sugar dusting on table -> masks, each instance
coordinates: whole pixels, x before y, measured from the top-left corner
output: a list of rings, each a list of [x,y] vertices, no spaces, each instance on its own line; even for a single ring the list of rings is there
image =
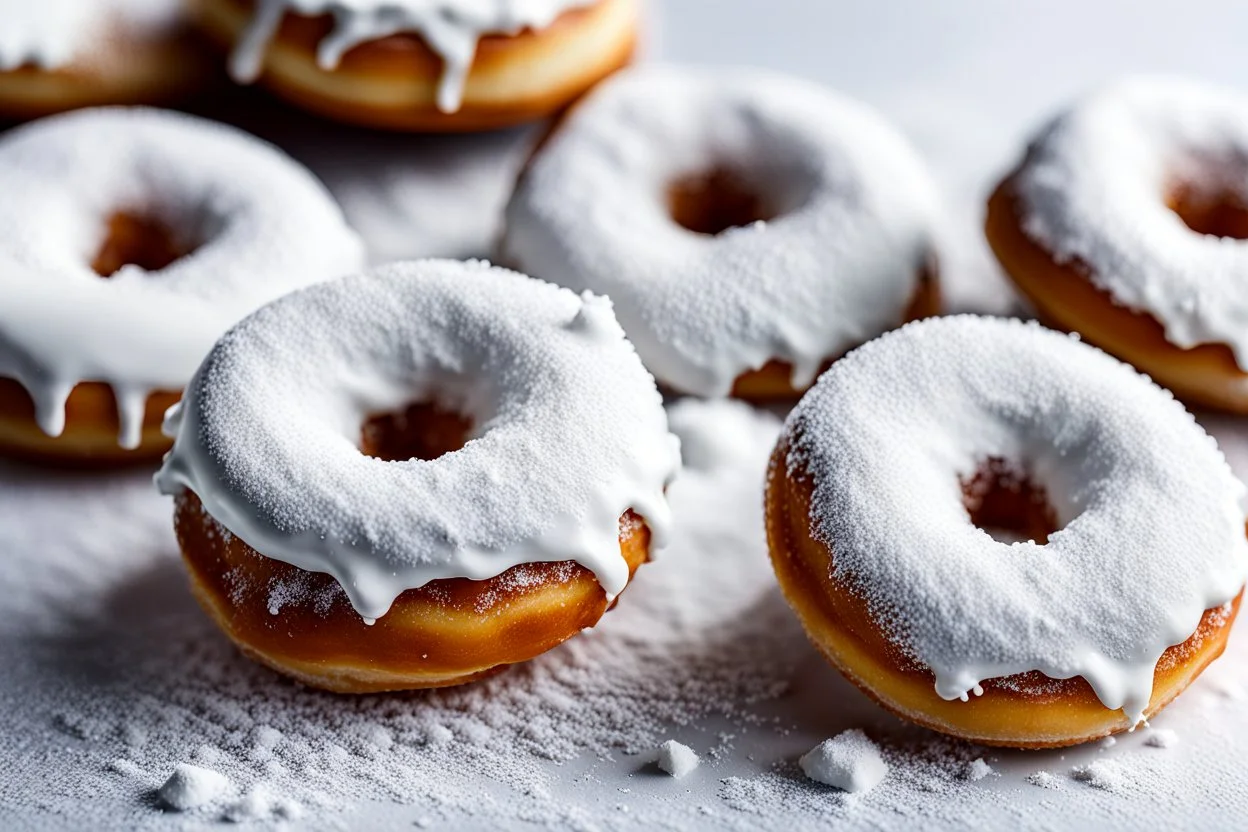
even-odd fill
[[[670,491],[677,525],[665,556],[645,568],[599,627],[531,663],[482,683],[438,692],[346,697],[301,688],[242,658],[193,603],[175,553],[168,503],[149,492],[146,473],[73,476],[0,466],[0,587],[1,744],[9,763],[0,774],[0,825],[108,829],[164,829],[230,819],[265,827],[339,828],[375,815],[436,827],[448,821],[493,827],[511,822],[588,829],[668,827],[760,828],[781,814],[799,829],[829,823],[872,828],[949,828],[1010,819],[1019,829],[1039,822],[1034,800],[1061,801],[1048,809],[1124,818],[1131,799],[1147,794],[1157,818],[1180,816],[1189,797],[1215,787],[1229,805],[1246,797],[1242,780],[1227,781],[1227,768],[1180,756],[1197,747],[1206,760],[1227,759],[1235,746],[1212,728],[1234,718],[1236,703],[1219,691],[1242,688],[1241,678],[1224,667],[1165,714],[1185,743],[1165,752],[1143,746],[1141,731],[1109,751],[1092,747],[1064,753],[1001,754],[904,725],[877,708],[836,675],[810,648],[776,590],[765,553],[761,526],[760,481],[778,423],[737,403],[680,403],[670,410],[672,427],[699,453]],[[815,744],[855,727],[878,746],[889,776],[867,794],[851,795],[806,780],[796,760]],[[178,815],[160,810],[158,789],[184,764],[218,773],[230,783],[215,799]],[[649,763],[658,744],[671,738],[698,749],[702,762],[696,774],[674,781]],[[1112,753],[1127,792],[1099,789],[1105,770],[1076,779],[1071,771]],[[1026,775],[1047,770],[1058,791],[1029,787]],[[1001,776],[967,779],[980,757]],[[836,715],[814,704],[840,702]]]

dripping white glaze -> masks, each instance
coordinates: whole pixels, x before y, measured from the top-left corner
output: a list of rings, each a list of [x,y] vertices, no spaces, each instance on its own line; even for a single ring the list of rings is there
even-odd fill
[[[129,32],[139,31],[154,37],[173,30],[182,22],[183,8],[181,0],[37,0],[0,0],[0,71],[9,71],[27,65],[47,70],[61,68],[89,55],[106,41],[111,26],[123,27]]]
[[[960,316],[914,323],[865,345],[831,367],[791,414],[786,425],[789,472],[814,476],[812,519],[814,536],[836,552],[831,574],[863,596],[889,638],[934,675],[937,693],[948,700],[980,695],[982,681],[1035,670],[1057,680],[1082,675],[1105,706],[1139,723],[1149,702],[1156,663],[1165,650],[1190,638],[1205,612],[1231,601],[1243,587],[1248,565],[1240,486],[1214,442],[1172,396],[1126,365],[1068,336],[1017,321]],[[1049,496],[1061,528],[1045,543],[1000,543],[968,521],[960,483],[993,457],[1024,465]]]
[[[679,443],[669,431],[660,396],[602,297],[585,296],[482,263],[428,260],[399,263],[285,296],[239,323],[213,348],[166,425],[176,442],[156,480],[163,494],[195,493],[210,516],[261,554],[336,578],[363,619],[379,619],[403,591],[443,578],[488,579],[522,563],[574,560],[595,574],[610,598],[624,589],[630,572],[619,548],[620,517],[631,508],[644,519],[661,547],[670,521],[664,490],[679,468]],[[465,447],[432,460],[382,461],[358,451],[361,424],[371,415],[397,410],[415,401],[434,401],[471,418],[473,431]]]
[[[602,85],[572,111],[530,164],[507,208],[501,258],[523,270],[573,289],[606,293],[648,368],[663,382],[680,391],[706,396],[727,396],[737,376],[777,358],[793,365],[793,385],[804,389],[827,359],[902,322],[936,242],[937,193],[919,158],[900,135],[868,108],[808,82],[755,70],[695,69],[658,65],[623,71]],[[682,228],[671,217],[668,189],[682,178],[710,173],[718,168],[729,170],[778,214],[774,219],[708,236]]]
[[[262,71],[265,52],[287,11],[306,17],[332,15],[334,27],[318,45],[317,62],[324,70],[335,70],[346,51],[366,42],[405,32],[417,33],[444,62],[443,73],[438,85],[436,103],[439,110],[450,113],[460,110],[465,84],[481,37],[490,34],[514,35],[527,28],[542,30],[567,10],[592,4],[598,0],[258,0],[253,20],[239,40],[231,57],[230,70],[235,79],[246,84],[255,80]]]
[[[1248,368],[1248,294],[1243,287],[1248,271],[1248,241],[1202,234],[1190,229],[1167,204],[1169,193],[1178,183],[1192,183],[1215,194],[1222,189],[1248,198],[1248,98],[1238,92],[1178,78],[1140,77],[1124,79],[1094,92],[1057,117],[1037,136],[1015,180],[1024,231],[1047,249],[1059,262],[1082,262],[1090,281],[1123,306],[1148,312],[1162,324],[1168,341],[1186,349],[1204,343],[1224,343],[1230,347],[1240,368]]]
[[[357,269],[363,261],[362,246],[325,190],[306,170],[276,149],[237,130],[181,114],[142,108],[99,108],[44,119],[8,133],[0,142],[0,175],[7,196],[0,205],[0,374],[17,380],[31,393],[40,429],[54,437],[63,431],[65,399],[80,381],[109,383],[116,396],[121,426],[118,444],[129,449],[139,444],[147,397],[156,390],[177,391],[184,387],[215,340],[243,315],[286,291]],[[158,218],[196,248],[190,254],[154,273],[129,264],[105,281],[89,265],[107,233],[108,218],[119,211]]]

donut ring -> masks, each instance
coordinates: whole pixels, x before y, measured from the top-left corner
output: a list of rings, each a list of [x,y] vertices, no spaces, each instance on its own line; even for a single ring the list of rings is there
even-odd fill
[[[531,159],[506,210],[501,258],[521,269],[570,288],[608,294],[646,366],[671,390],[703,396],[735,395],[756,400],[795,397],[831,360],[883,331],[938,311],[939,295],[934,257],[937,202],[934,185],[905,141],[868,109],[806,82],[757,71],[692,70],[668,66],[644,66],[616,75],[570,111]]]
[[[459,0],[372,0],[347,7],[331,0],[196,0],[197,15],[213,38],[232,49],[231,74],[242,83],[260,80],[273,92],[303,108],[337,120],[386,129],[429,131],[472,131],[496,129],[542,118],[563,108],[603,78],[630,61],[636,46],[639,10],[637,0],[546,0],[534,4],[505,0],[464,11]],[[396,32],[395,15],[403,21]]]
[[[910,721],[978,743],[1028,748],[1065,746],[1126,730],[1165,707],[1222,652],[1239,605],[1248,565],[1248,549],[1239,486],[1214,443],[1171,396],[1107,355],[1033,323],[959,316],[914,323],[864,346],[833,366],[790,415],[773,456],[766,491],[767,532],[772,561],[783,591],[818,648],[844,675],[885,707]],[[1016,534],[1012,543],[985,530],[1003,526]]]
[[[27,119],[81,107],[110,104],[153,104],[174,102],[203,85],[212,70],[209,57],[187,25],[181,0],[93,0],[70,3],[23,3],[21,10],[7,13],[0,37],[0,118]]]
[[[1005,270],[1047,323],[1074,332],[1140,369],[1188,402],[1248,414],[1248,297],[1241,288],[1248,269],[1248,190],[1243,189],[1243,160],[1248,152],[1248,98],[1181,80],[1137,78],[1111,85],[1058,116],[1032,144],[1025,159],[998,187],[989,201],[985,227],[988,240]]]
[[[325,189],[302,167],[276,149],[234,129],[180,114],[148,109],[103,108],[73,112],[26,125],[0,138],[0,175],[7,189],[0,213],[0,405],[0,453],[37,462],[72,465],[107,465],[158,458],[170,445],[160,430],[161,415],[172,405],[215,340],[239,318],[286,291],[360,268],[364,249]]]
[[[308,684],[346,692],[432,687],[466,682],[549,649],[596,622],[663,538],[669,519],[664,491],[679,465],[678,443],[668,431],[660,396],[604,302],[479,263],[416,260],[290,294],[241,322],[213,349],[167,425],[176,442],[156,480],[162,492],[176,497],[175,527],[197,596],[226,633],[249,655]]]

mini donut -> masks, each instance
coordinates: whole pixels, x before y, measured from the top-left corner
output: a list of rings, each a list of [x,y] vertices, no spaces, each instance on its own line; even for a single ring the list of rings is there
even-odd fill
[[[91,105],[172,103],[200,87],[211,74],[210,58],[191,32],[181,0],[71,0],[67,2],[12,0],[1,2],[3,23],[0,27],[0,118],[26,119]]]
[[[915,153],[894,130],[867,108],[807,82],[759,71],[646,66],[618,74],[576,106],[532,157],[506,210],[501,258],[524,271],[565,286],[610,295],[621,322],[652,374],[674,391],[710,397],[735,394],[753,400],[796,397],[828,363],[852,347],[910,319],[936,313],[939,303],[934,257],[936,190]]]
[[[490,130],[539,119],[560,110],[607,75],[631,61],[638,33],[639,0],[495,0],[485,3],[462,0],[360,0],[348,4],[337,0],[195,0],[197,15],[208,32],[232,50],[230,72],[240,84],[259,80],[275,93],[301,107],[337,120],[386,129],[433,131]]]
[[[572,292],[482,263],[428,260],[401,263],[287,295],[238,324],[214,347],[166,425],[176,442],[156,480],[162,492],[176,497],[175,528],[196,596],[228,636],[250,657],[307,684],[345,693],[458,685],[540,654],[595,623],[665,537],[670,520],[664,491],[681,462],[657,389],[602,298]]]
[[[0,202],[0,422],[0,453],[44,463],[105,465],[158,458],[170,445],[160,431],[162,413],[173,404],[214,342],[236,321],[271,299],[296,288],[360,269],[364,248],[323,186],[305,169],[277,149],[235,129],[177,113],[150,109],[100,108],[59,115],[21,127],[0,138],[0,176],[6,195]]]
[[[1248,293],[1242,288],[1248,269],[1248,98],[1227,90],[1169,78],[1131,78],[1097,91],[1055,118],[1033,142],[1021,164],[997,187],[988,204],[985,233],[1002,266],[1044,321],[1056,327],[1079,332],[1091,342],[1135,366],[1188,402],[1248,414]]]
[[[1124,364],[1068,335],[1017,321],[957,315],[912,324],[867,344],[832,366],[789,416],[772,457],[765,497],[768,548],[783,591],[817,647],[852,682],[891,711],[922,726],[979,743],[1028,748],[1065,746],[1131,729],[1163,708],[1221,654],[1237,611],[1248,567],[1248,543],[1239,485],[1214,442],[1172,396]]]

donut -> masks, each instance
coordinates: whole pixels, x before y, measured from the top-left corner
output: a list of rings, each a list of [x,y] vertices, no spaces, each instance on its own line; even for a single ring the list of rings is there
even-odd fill
[[[242,0],[195,0],[197,15],[210,35],[232,50],[230,72],[240,84],[261,80],[267,88],[294,104],[336,120],[387,129],[430,131],[467,131],[495,129],[538,119],[560,110],[606,76],[631,60],[637,37],[639,0],[497,0],[487,3],[460,0]]]
[[[0,33],[0,118],[26,119],[91,105],[170,103],[201,87],[211,72],[211,62],[190,31],[181,0],[71,0],[59,2],[12,2],[6,5]]]
[[[913,151],[885,122],[863,106],[804,81],[754,70],[716,70],[656,65],[633,69],[613,77],[570,111],[529,162],[506,209],[500,259],[521,270],[564,286],[610,295],[621,322],[649,370],[671,390],[712,398],[732,394],[754,400],[795,398],[830,361],[852,347],[910,319],[936,313],[939,303],[935,262],[936,189]]]
[[[871,342],[833,365],[789,415],[772,456],[764,499],[768,545],[781,588],[815,645],[842,674],[886,708],[919,725],[982,744],[1030,748],[1071,745],[1133,728],[1160,711],[1221,654],[1239,606],[1248,566],[1248,540],[1239,499],[1243,491],[1214,442],[1171,395],[1126,365],[1069,335],[1015,320],[957,316],[914,323]]]
[[[679,466],[679,445],[669,430],[659,394],[603,298],[581,295],[482,263],[429,260],[395,264],[290,294],[243,320],[213,348],[166,425],[176,441],[156,479],[161,492],[175,496],[175,529],[197,598],[245,655],[308,684],[344,693],[434,687],[467,682],[534,657],[595,624],[666,535],[670,520],[664,491]]]
[[[1045,323],[1082,334],[1088,341],[1129,362],[1190,403],[1248,414],[1248,295],[1240,286],[1248,271],[1248,194],[1244,176],[1248,154],[1248,98],[1234,92],[1174,78],[1135,77],[1114,83],[1084,98],[1043,128],[1016,169],[997,187],[988,204],[985,233],[1002,266]]]
[[[28,124],[0,137],[0,177],[6,196],[0,203],[0,399],[0,454],[46,463],[105,465],[155,459],[170,447],[161,430],[161,415],[173,404],[212,345],[231,325],[269,300],[296,288],[360,269],[364,248],[318,180],[281,151],[235,129],[178,113],[140,108],[101,108],[75,111]]]

